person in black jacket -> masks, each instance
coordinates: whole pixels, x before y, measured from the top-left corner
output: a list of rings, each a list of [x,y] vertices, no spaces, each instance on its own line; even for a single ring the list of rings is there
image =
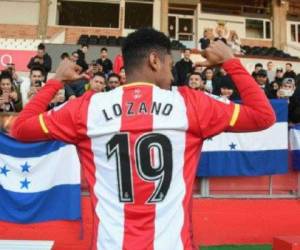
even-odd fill
[[[296,79],[296,74],[293,69],[292,67],[294,66],[290,63],[286,63],[286,71],[283,76],[283,78],[291,78]]]
[[[39,65],[40,66],[44,69],[46,74],[45,77],[46,79],[47,77],[48,72],[50,72],[52,67],[52,60],[49,54],[45,51],[46,49],[44,44],[42,43],[41,42],[38,46],[37,55],[31,58],[31,59],[27,66],[30,70],[33,66],[35,66]]]
[[[76,51],[78,55],[78,61],[77,59],[76,64],[80,66],[84,72],[85,71],[88,69],[88,65],[86,61],[86,58],[85,57],[88,50],[88,45],[86,44],[82,44],[80,49],[79,49]]]
[[[209,46],[211,41],[210,40],[209,36],[208,35],[209,30],[207,29],[205,29],[204,32],[203,36],[199,41],[199,42],[201,46],[201,50],[204,50]]]
[[[261,88],[269,99],[277,98],[274,94],[268,81],[267,72],[266,70],[262,69],[256,73],[256,75],[255,79]]]
[[[300,124],[300,87],[297,87],[295,91],[289,100],[289,113],[288,111],[289,122],[296,124]]]
[[[177,82],[174,85],[180,86],[188,84],[187,83],[188,74],[190,74],[193,70],[193,63],[190,58],[190,54],[191,50],[189,49],[185,49],[183,53],[184,53],[184,57],[179,61],[175,64],[175,68],[174,72],[176,72],[176,76],[175,78]]]
[[[106,49],[105,47],[101,49],[100,54],[100,58],[96,60],[97,64],[98,64],[102,65],[103,69],[103,72],[106,74],[104,75],[109,75],[112,71],[113,67],[113,63],[112,62],[108,57],[108,52],[107,47]]]

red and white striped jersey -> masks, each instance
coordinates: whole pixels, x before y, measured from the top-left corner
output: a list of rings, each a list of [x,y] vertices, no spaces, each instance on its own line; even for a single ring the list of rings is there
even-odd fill
[[[152,84],[138,83],[118,88],[110,92],[94,94],[87,94],[81,101],[69,102],[60,110],[44,115],[42,120],[45,127],[53,138],[66,140],[76,144],[79,151],[80,157],[93,198],[93,203],[97,220],[95,227],[95,249],[119,250],[145,250],[188,250],[192,249],[190,210],[193,183],[195,178],[196,168],[203,139],[223,131],[229,126],[234,110],[234,104],[226,104],[214,100],[201,92],[197,92],[184,87],[170,91],[161,89]],[[65,126],[58,125],[59,117],[67,117],[60,114],[68,112],[70,119],[61,121]]]
[[[191,204],[192,190],[198,160],[203,140],[225,130],[238,131],[253,131],[269,127],[274,123],[275,115],[264,94],[237,59],[230,59],[223,65],[239,89],[244,105],[240,106],[232,103],[225,104],[212,98],[201,92],[184,87],[168,90],[164,90],[154,85],[146,83],[129,84],[106,93],[94,93],[90,91],[83,96],[67,103],[57,110],[43,113],[52,98],[62,85],[54,80],[50,80],[45,86],[22,111],[13,128],[12,133],[15,137],[26,141],[52,139],[62,140],[76,145],[90,190],[95,215],[93,249],[102,250],[192,250]]]

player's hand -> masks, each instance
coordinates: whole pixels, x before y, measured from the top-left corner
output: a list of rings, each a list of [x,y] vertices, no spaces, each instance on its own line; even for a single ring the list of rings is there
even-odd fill
[[[81,70],[81,67],[70,61],[71,60],[65,59],[67,60],[63,60],[59,65],[53,78],[53,79],[58,80],[63,83],[67,83],[70,82],[83,78],[89,78],[88,75],[84,74],[80,74]]]
[[[212,42],[209,47],[202,52],[202,56],[206,58],[206,61],[201,62],[197,63],[198,65],[206,67],[211,67],[223,64],[226,61],[234,57],[232,50],[223,42],[221,41],[215,41],[217,42]]]

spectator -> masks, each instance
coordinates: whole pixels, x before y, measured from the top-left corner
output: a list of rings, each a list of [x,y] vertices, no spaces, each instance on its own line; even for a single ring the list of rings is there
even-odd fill
[[[45,81],[45,72],[43,68],[41,66],[37,65],[33,67],[32,67],[30,71],[29,78],[24,78],[22,83],[20,87],[22,98],[23,107],[25,106],[31,97],[35,95],[40,88],[40,86],[43,86]]]
[[[286,63],[286,71],[283,76],[283,78],[291,78],[296,79],[296,74],[293,69],[292,67],[293,67],[291,63]]]
[[[234,91],[235,89],[233,84],[229,76],[224,76],[221,82],[220,83],[220,96],[224,98],[225,99],[232,100],[234,95]]]
[[[220,40],[226,44],[227,44],[227,41],[225,37],[224,39],[224,30],[220,28],[217,28],[216,33],[217,33],[217,37],[214,38],[214,41],[218,41]]]
[[[79,55],[77,51],[76,51],[72,52],[72,53],[70,57],[70,60],[75,63],[77,64],[77,62],[79,59]]]
[[[114,73],[111,73],[108,77],[108,82],[107,91],[112,90],[120,86],[120,76]]]
[[[276,74],[273,70],[273,62],[271,61],[270,60],[267,64],[267,75],[269,82],[273,82],[275,79]]]
[[[36,95],[39,90],[41,89],[44,84],[42,81],[38,80],[34,82],[31,85],[29,90],[27,94],[27,100],[29,101],[32,97]]]
[[[0,76],[0,112],[17,112],[21,110],[22,104],[21,106],[21,101],[20,94],[18,94],[13,84],[13,80],[9,72],[4,71]]]
[[[195,65],[194,69],[193,67],[193,72],[197,72],[201,74],[202,74],[203,70],[203,67],[199,65]]]
[[[38,65],[44,69],[45,73],[45,81],[47,78],[48,72],[50,72],[52,67],[52,60],[50,56],[46,53],[46,49],[44,44],[42,43],[41,42],[38,46],[37,55],[31,58],[31,59],[27,66],[30,69],[35,66]]]
[[[226,71],[221,67],[219,67],[218,70],[218,72],[213,75],[215,75],[215,79],[214,77],[216,83],[214,85],[215,87],[213,91],[213,94],[217,96],[222,96],[221,90],[221,86],[227,86],[228,89],[231,89],[231,87],[233,88],[233,92],[231,96],[230,95],[230,100],[236,100],[240,99],[240,97],[237,89],[236,89],[234,84],[232,80],[228,75]]]
[[[183,54],[184,52],[184,57],[179,61],[175,64],[175,71],[176,77],[175,77],[177,82],[175,84],[179,86],[182,85],[186,85],[187,79],[187,75],[191,73],[193,69],[193,63],[190,58],[191,50],[189,49],[184,49]]]
[[[295,89],[295,82],[294,78],[284,78],[284,79],[277,92],[277,97],[280,98],[289,98],[294,95]]]
[[[96,73],[93,77],[90,82],[90,89],[96,92],[102,92],[104,91],[106,86],[106,82],[105,75],[102,73]]]
[[[283,69],[284,68],[277,68],[276,71],[274,81],[275,81],[279,84],[281,84],[283,80],[283,74],[284,76]]]
[[[5,70],[3,70],[9,72],[13,80],[13,83],[15,87],[18,87],[23,81],[23,80],[16,72],[15,64],[13,63],[8,63],[6,66]]]
[[[234,54],[238,54],[236,55],[242,54],[241,51],[241,43],[239,38],[236,32],[234,31],[232,31],[228,40],[228,44],[231,48]]]
[[[88,72],[90,75],[90,77],[93,77],[93,75],[99,73],[103,73],[103,69],[102,65],[101,65],[94,60],[93,60],[89,66]]]
[[[277,98],[276,97],[272,92],[270,85],[268,82],[267,73],[267,71],[263,69],[260,69],[256,74],[256,78],[255,78],[257,82],[261,88],[265,93],[266,95],[269,99],[273,98]]]
[[[113,72],[117,74],[120,74],[121,69],[124,68],[124,63],[123,58],[121,54],[119,54],[115,57],[113,65]]]
[[[210,44],[209,29],[205,29],[203,35],[203,36],[199,41],[199,42],[201,46],[201,50],[205,50]]]
[[[190,88],[197,90],[203,91],[205,90],[205,86],[204,82],[200,73],[196,72],[192,72],[189,76],[188,85]]]
[[[212,68],[206,68],[204,72],[205,86],[205,90],[209,93],[216,95],[219,95],[219,93],[217,93],[218,85],[218,81],[214,76],[214,72]]]
[[[263,65],[261,63],[257,63],[256,65],[255,63],[255,67],[253,72],[252,73],[252,77],[255,78],[256,78],[257,73],[261,70],[263,69]]]
[[[277,96],[277,91],[278,91],[281,84],[282,83],[279,83],[275,81],[274,81],[270,84],[270,88],[271,90],[272,96]]]
[[[79,79],[72,82],[66,85],[65,86],[65,95],[67,100],[75,99],[76,98],[81,96],[88,90],[89,86],[89,79],[88,81],[86,77]],[[91,74],[88,76],[91,77],[93,76],[92,67],[90,64],[90,69],[87,73]],[[80,73],[82,74],[87,70],[84,70],[83,67]]]
[[[79,49],[76,51],[78,55],[78,60],[76,62],[81,68],[82,66],[82,70],[85,71],[88,69],[88,65],[86,61],[86,55],[88,51],[88,45],[86,44],[82,44],[80,49]]]
[[[300,89],[299,84],[297,84],[298,86],[295,91],[294,93],[289,100],[289,113],[288,111],[289,122],[296,124],[300,124]]]
[[[123,66],[120,70],[120,75],[119,73],[120,79],[120,84],[122,85],[126,84],[126,74],[125,69]]]
[[[48,105],[48,109],[51,109],[60,105],[64,103],[65,101],[65,89],[63,89],[65,88],[61,89],[57,92],[55,96],[52,100],[50,104]]]
[[[101,49],[100,53],[100,57],[101,58],[97,59],[97,63],[102,65],[104,74],[108,75],[109,74],[112,72],[113,66],[112,62],[108,57],[108,52],[107,47],[106,49],[105,47]]]
[[[68,53],[67,52],[63,52],[60,57],[62,61],[63,60],[66,59],[70,59],[70,57]]]

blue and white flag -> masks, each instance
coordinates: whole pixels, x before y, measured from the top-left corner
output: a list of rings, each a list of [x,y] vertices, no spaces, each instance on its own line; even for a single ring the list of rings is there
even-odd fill
[[[288,125],[287,121],[288,113],[288,108],[286,100],[272,100],[271,103],[276,114],[277,120],[273,126],[263,131],[247,133],[223,133],[205,141],[203,146],[201,158],[198,165],[197,176],[254,176],[275,174],[286,173],[288,170]]]
[[[290,146],[292,161],[292,165],[294,169],[300,171],[300,125],[296,125],[292,127],[291,127],[289,132],[290,142]]]
[[[80,219],[81,215],[80,192],[80,166],[76,148],[72,145],[67,145],[59,141],[32,143],[21,143],[1,133],[0,135],[0,220],[17,223],[29,223],[56,220],[75,220]]]

